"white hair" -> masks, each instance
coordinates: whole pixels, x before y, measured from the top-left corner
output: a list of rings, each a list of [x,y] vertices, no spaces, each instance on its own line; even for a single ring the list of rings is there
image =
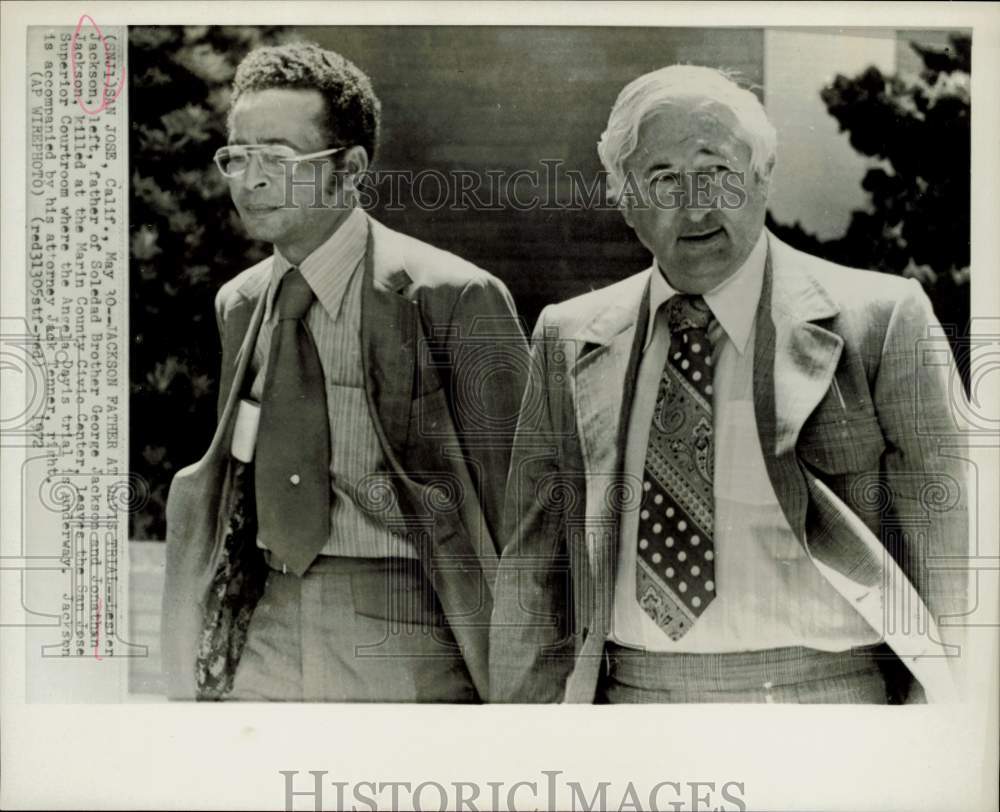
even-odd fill
[[[681,64],[669,66],[643,75],[629,83],[620,93],[611,111],[607,126],[596,147],[601,161],[608,174],[609,189],[613,199],[618,199],[625,182],[623,164],[636,147],[639,128],[644,118],[654,111],[682,99],[703,99],[706,107],[721,107],[730,111],[736,119],[734,135],[751,148],[751,168],[758,178],[765,178],[773,165],[776,149],[776,133],[760,102],[752,92],[737,85],[733,80],[734,74],[712,68]]]

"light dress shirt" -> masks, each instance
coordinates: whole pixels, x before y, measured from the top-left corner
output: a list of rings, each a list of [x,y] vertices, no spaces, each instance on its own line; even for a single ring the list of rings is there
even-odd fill
[[[320,552],[324,555],[379,558],[390,557],[417,558],[415,549],[403,540],[403,519],[393,500],[384,500],[387,465],[368,406],[361,352],[361,303],[369,225],[368,215],[356,207],[336,231],[297,266],[317,297],[304,319],[317,347],[325,379],[331,443],[330,479],[332,492],[330,537]],[[292,265],[275,249],[263,320],[252,359],[251,399],[261,401],[272,334],[276,321],[275,299],[279,281]],[[266,548],[267,540],[259,537],[258,545]]]
[[[845,600],[829,585],[808,558],[784,517],[767,473],[756,426],[753,397],[754,326],[765,270],[767,239],[763,231],[747,259],[734,274],[704,296],[715,318],[708,331],[713,347],[714,531],[716,596],[681,639],[673,642],[642,609],[636,598],[636,570],[639,499],[622,511],[615,588],[611,640],[626,646],[664,652],[721,653],[798,646],[835,652],[877,642],[881,638]],[[628,428],[625,461],[625,477],[639,495],[655,398],[671,339],[663,304],[676,293],[654,262],[650,272],[650,315]]]

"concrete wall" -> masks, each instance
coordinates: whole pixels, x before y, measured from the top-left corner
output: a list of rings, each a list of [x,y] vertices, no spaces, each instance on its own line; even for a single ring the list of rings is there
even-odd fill
[[[378,166],[385,169],[537,170],[544,181],[543,159],[560,159],[591,181],[600,168],[595,146],[616,96],[623,86],[640,74],[676,62],[735,68],[756,85],[763,83],[763,30],[649,28],[375,27],[300,29],[305,36],[346,56],[369,74],[383,103],[384,135]],[[383,221],[461,255],[498,275],[508,284],[530,328],[541,306],[611,283],[646,266],[650,259],[616,211],[477,211],[388,211],[379,205],[373,212]],[[527,197],[529,184],[519,186]]]

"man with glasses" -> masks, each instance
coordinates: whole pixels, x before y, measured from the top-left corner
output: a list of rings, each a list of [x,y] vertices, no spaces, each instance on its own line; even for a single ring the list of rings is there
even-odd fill
[[[949,658],[936,623],[962,612],[968,539],[966,474],[960,462],[961,390],[946,342],[927,352],[921,344],[941,330],[917,281],[840,267],[781,244],[763,225],[777,147],[775,131],[757,97],[714,68],[674,65],[639,77],[621,91],[597,149],[625,219],[653,257],[651,267],[605,288],[545,309],[535,326],[535,356],[514,449],[506,503],[510,525],[498,578],[491,651],[491,690],[494,701],[845,703],[946,700],[953,696]]]
[[[167,506],[168,559],[163,621],[164,665],[173,698],[311,701],[473,702],[487,698],[486,645],[503,489],[526,365],[526,347],[509,293],[493,276],[452,255],[382,226],[358,206],[359,183],[376,151],[381,107],[367,76],[345,58],[310,44],[261,48],[246,56],[235,76],[227,145],[214,156],[249,236],[273,244],[273,255],[224,284],[215,301],[223,348],[218,430],[204,459],[175,476]]]

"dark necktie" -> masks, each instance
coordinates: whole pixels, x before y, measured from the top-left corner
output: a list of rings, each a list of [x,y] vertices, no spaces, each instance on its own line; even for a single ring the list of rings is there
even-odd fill
[[[643,488],[638,535],[637,598],[643,609],[672,640],[682,638],[716,595],[713,532],[714,501],[713,486],[712,355],[707,329],[712,315],[702,296],[676,295],[665,304],[671,338],[668,356],[661,376],[651,425],[643,475]]]
[[[299,270],[293,267],[282,279],[277,298],[278,322],[273,332],[263,392],[255,460],[255,486],[259,538],[293,572],[302,576],[328,539],[330,531],[330,439],[324,377],[317,349],[304,321],[305,316],[315,296]]]

